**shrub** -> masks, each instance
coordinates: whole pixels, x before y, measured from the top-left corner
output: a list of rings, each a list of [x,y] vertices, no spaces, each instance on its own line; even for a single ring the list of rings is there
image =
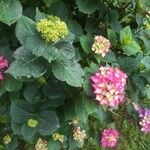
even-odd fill
[[[17,150],[15,149],[32,150],[57,150],[61,149],[75,150],[79,149],[88,150],[101,150],[107,148],[112,148],[118,150],[148,150],[150,137],[150,106],[149,102],[150,96],[150,46],[149,42],[150,36],[150,0],[31,0],[0,0],[0,100],[0,137],[1,141],[0,145],[0,149]]]

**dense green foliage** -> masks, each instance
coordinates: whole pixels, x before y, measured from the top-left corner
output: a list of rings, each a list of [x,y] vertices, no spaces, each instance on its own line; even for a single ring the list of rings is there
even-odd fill
[[[19,0],[0,0],[0,55],[8,59],[9,66],[4,75],[4,80],[0,80],[0,150],[33,150],[38,139],[41,138],[48,141],[49,150],[56,150],[63,149],[76,150],[80,149],[87,150],[102,150],[100,143],[100,134],[106,127],[116,127],[120,133],[120,138],[116,150],[148,150],[150,146],[150,135],[141,132],[138,122],[138,117],[131,103],[132,102],[138,103],[145,107],[150,107],[150,89],[148,85],[150,84],[150,0]],[[126,100],[124,104],[113,110],[108,108],[103,107],[96,102],[91,88],[90,77],[101,65],[117,66],[128,75],[128,80],[126,88]],[[47,42],[36,29],[36,23],[49,15],[57,16],[66,23],[69,33],[63,38],[55,42]],[[102,35],[111,41],[111,50],[105,57],[95,54],[91,49],[95,35]],[[76,116],[79,120],[80,127],[86,131],[87,136],[83,144],[72,139],[72,125],[69,124]],[[65,138],[64,142],[55,141],[51,135],[56,132],[62,134]],[[8,134],[11,138],[11,141],[7,143],[4,137]]]

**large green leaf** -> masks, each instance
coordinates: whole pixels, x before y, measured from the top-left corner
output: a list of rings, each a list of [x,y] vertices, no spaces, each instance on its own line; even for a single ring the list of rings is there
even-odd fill
[[[58,0],[43,0],[46,5],[46,6],[50,7],[53,3],[57,1]]]
[[[16,27],[16,35],[21,44],[25,44],[28,37],[34,34],[36,29],[35,26],[35,22],[28,18],[24,16],[22,16],[18,21]]]
[[[12,62],[10,66],[7,70],[6,72],[9,73],[15,78],[28,77],[28,78],[33,77],[37,78],[41,76],[45,73],[46,70],[45,69],[44,62],[39,58],[31,54],[31,52],[27,49],[23,47],[22,47],[18,49],[17,50],[15,56],[16,60]]]
[[[129,75],[137,69],[138,65],[138,60],[136,58],[130,57],[118,57],[117,60],[119,65],[121,69]]]
[[[135,55],[139,52],[141,52],[141,48],[139,44],[135,41],[133,39],[131,30],[129,26],[128,26],[124,28],[120,31],[120,38],[122,46],[121,47],[125,53],[126,54],[129,56],[131,55]]]
[[[140,46],[137,42],[133,41],[129,44],[131,45],[125,45],[121,46],[121,47],[125,53],[126,54],[129,56],[134,55],[135,55],[139,52],[143,52],[141,51],[141,47]]]
[[[100,1],[98,0],[76,0],[76,3],[80,11],[87,14],[90,14],[94,12],[98,9]]]
[[[24,139],[29,141],[32,140],[32,139],[35,135],[37,132],[37,128],[30,128],[25,122],[22,126],[21,131],[22,136],[23,134]]]
[[[22,7],[20,3],[19,4],[18,0],[0,0],[0,21],[1,21],[6,24],[10,26],[12,24],[18,20],[21,16],[22,12]]]
[[[5,79],[2,83],[3,86],[6,91],[13,92],[20,90],[22,87],[22,83],[19,81],[10,76],[6,76],[8,77],[5,77]]]
[[[113,45],[115,45],[117,41],[116,38],[116,34],[114,30],[113,32],[113,30],[108,28],[107,31],[108,38]]]
[[[32,109],[30,105],[26,101],[20,100],[21,101],[16,101],[12,102],[10,109],[10,113],[12,118],[12,122],[13,121],[17,123],[22,123],[26,122],[26,121],[28,118],[30,114],[31,111],[32,113]]]
[[[83,33],[81,25],[76,21],[74,20],[71,20],[67,21],[67,24],[69,29],[75,36],[78,41],[79,38]]]
[[[142,63],[145,67],[147,71],[150,71],[150,57],[149,56],[145,56],[141,61],[141,65]]]
[[[95,112],[96,112],[97,108],[98,108],[96,102],[95,104],[94,100],[88,98],[85,94],[80,94],[82,95],[78,97],[75,102],[75,110],[76,114],[79,118],[79,119],[85,123],[86,123],[86,122],[88,118],[89,114],[91,114]]]
[[[58,107],[62,105],[63,105],[65,98],[65,96],[63,88],[59,82],[55,80],[51,80],[53,81],[49,81],[48,84],[46,84],[43,88],[43,93],[49,100],[49,105],[53,107]]]
[[[40,35],[38,34],[37,34],[33,36],[28,38],[27,40],[26,47],[30,50],[31,50],[34,55],[39,56],[43,56],[47,61],[48,59],[49,64],[53,59],[54,61],[55,55],[54,51],[55,51],[54,47],[52,47],[48,42],[47,44],[46,40],[42,39]]]
[[[48,43],[43,39],[41,38],[39,34],[33,36],[28,38],[26,46],[28,49],[32,51],[32,53],[36,55],[37,56],[41,56],[45,58],[50,64],[51,62],[51,61],[55,59],[59,59],[61,61],[68,63],[68,59],[72,59],[75,55],[75,50],[73,46],[68,42],[59,41],[58,43],[53,43],[55,44]]]
[[[50,139],[48,143],[48,150],[56,150],[61,149],[61,147],[60,142],[56,141],[55,141],[52,139]]]
[[[40,100],[40,96],[41,92],[40,94],[39,89],[38,84],[37,84],[33,82],[31,83],[29,83],[25,88],[23,94],[27,101],[29,101],[31,103],[36,103]]]
[[[120,31],[120,36],[121,44],[124,45],[130,45],[130,43],[131,43],[133,39],[132,38],[132,34],[131,30],[129,26],[128,26],[124,28]]]
[[[47,15],[45,13],[41,12],[40,12],[38,8],[36,8],[36,20],[37,22],[44,18],[47,18]]]
[[[91,52],[93,50],[91,50],[93,42],[93,37],[90,35],[84,35],[80,37],[80,43],[84,51],[87,53]]]
[[[83,79],[82,78],[84,74],[83,70],[79,64],[78,63],[71,65],[66,65],[60,62],[54,62],[52,65],[52,70],[56,78],[62,81],[66,81],[69,85],[77,87],[81,87],[83,83]]]
[[[69,14],[68,9],[66,5],[63,1],[57,0],[56,2],[51,5],[51,8],[50,6],[48,10],[48,14],[49,14],[60,17],[62,20],[67,21],[69,17]]]
[[[57,116],[55,112],[53,111],[46,111],[42,112],[39,116],[39,124],[38,131],[41,135],[46,136],[46,135],[50,135],[54,132],[60,127],[59,125],[59,121]]]

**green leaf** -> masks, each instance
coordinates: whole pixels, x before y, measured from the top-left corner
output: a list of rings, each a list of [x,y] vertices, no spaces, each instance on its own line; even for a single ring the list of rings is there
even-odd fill
[[[133,40],[132,38],[132,34],[131,30],[129,26],[128,26],[124,28],[120,31],[120,36],[121,44],[124,45],[130,45]]]
[[[10,109],[10,113],[12,118],[12,122],[13,121],[17,123],[22,123],[27,121],[25,120],[27,120],[29,116],[29,112],[33,111],[32,110],[31,106],[26,101],[20,100],[21,101],[16,101],[12,102]]]
[[[81,25],[75,20],[69,20],[67,23],[67,25],[69,29],[71,32],[72,33],[73,33],[78,41],[79,38],[83,33]]]
[[[113,63],[117,61],[116,57],[114,52],[111,51],[107,53],[105,57],[102,58],[102,61],[109,63]]]
[[[25,88],[23,94],[27,101],[29,101],[31,103],[37,103],[40,99],[40,94],[38,84],[37,84],[33,82],[34,83],[29,83]]]
[[[26,47],[30,50],[31,50],[32,53],[37,56],[43,56],[47,61],[48,59],[49,64],[53,59],[54,61],[55,55],[54,51],[54,47],[52,47],[48,42],[47,44],[46,40],[42,39],[40,35],[38,34],[37,34],[33,36],[28,38],[27,40]]]
[[[18,20],[21,16],[22,12],[22,7],[20,3],[19,4],[18,0],[0,0],[0,21],[1,21],[6,24],[10,26],[12,24]]]
[[[34,34],[35,30],[36,30],[35,26],[35,22],[28,18],[29,17],[22,16],[18,21],[16,26],[16,30],[14,31],[16,31],[16,35],[21,44],[25,44],[27,40],[28,37]]]
[[[82,13],[90,14],[94,12],[98,9],[99,3],[101,1],[97,0],[76,0],[76,3],[79,9],[79,11],[84,12]]]
[[[50,139],[48,143],[48,150],[56,150],[61,149],[60,143],[57,141],[52,140],[54,139]]]
[[[63,104],[65,100],[65,95],[63,89],[61,85],[58,81],[54,80],[52,81],[51,81],[43,87],[43,93],[49,100],[49,105],[53,107],[58,107],[62,105],[63,105]]]
[[[68,9],[65,3],[64,2],[59,0],[60,1],[57,0],[56,2],[51,5],[51,7],[49,7],[48,12],[48,14],[60,17],[62,20],[67,21],[68,20],[70,15],[69,14]]]
[[[95,118],[99,120],[99,121],[102,126],[106,126],[107,124],[112,122],[113,118],[112,120],[111,113],[107,111],[104,111],[104,110],[100,105],[97,110],[95,110],[97,111],[92,114]]]
[[[129,75],[137,69],[138,65],[138,60],[136,58],[130,57],[118,57],[117,61],[121,69]]]
[[[58,0],[43,0],[47,7],[50,7],[53,3],[57,1]]]
[[[148,86],[146,86],[145,91],[147,98],[150,99],[150,87]]]
[[[121,46],[121,47],[125,53],[126,54],[129,56],[134,55],[135,55],[139,52],[143,52],[141,51],[141,47],[140,46],[137,42],[133,41],[129,44],[131,45],[125,45]]]
[[[117,41],[116,40],[116,35],[115,31],[112,30],[108,28],[107,31],[108,38],[113,45],[115,45]]]
[[[37,131],[37,128],[30,128],[25,122],[22,126],[21,130],[21,134],[22,134],[25,140],[30,141],[31,141],[33,137],[34,137]]]
[[[145,67],[147,71],[150,71],[150,57],[149,56],[145,56],[141,61],[141,65],[142,63]]]
[[[82,78],[84,74],[83,70],[78,63],[71,65],[66,65],[59,62],[53,62],[52,66],[52,70],[55,76],[58,80],[65,81],[70,85],[76,87],[81,87],[83,83],[83,79]]]
[[[96,112],[97,108],[97,106],[95,102],[93,102],[95,101],[90,99],[84,94],[80,94],[82,95],[78,97],[75,102],[75,111],[80,120],[84,122],[85,124],[87,120],[89,115],[95,112]]]
[[[1,46],[0,44],[0,55],[6,57],[6,58],[11,60],[13,55],[13,54],[9,47],[9,44],[5,45],[3,45]],[[2,42],[1,40],[0,42]]]
[[[53,111],[44,111],[46,112],[42,112],[39,116],[39,123],[38,132],[43,136],[50,135],[54,132],[60,127],[59,125],[59,121],[57,116],[55,112]]]
[[[43,75],[45,72],[46,71],[44,66],[44,62],[39,58],[31,54],[31,52],[27,49],[23,47],[19,48],[18,48],[15,55],[16,60],[12,62],[9,68],[7,69],[6,73],[9,73],[15,78],[27,77],[28,78],[33,77],[37,78]]]
[[[84,51],[87,53],[91,52],[91,48],[93,43],[93,38],[90,34],[88,35],[84,35],[80,37],[80,43]]]
[[[17,148],[19,144],[17,138],[15,137],[13,137],[11,142],[5,145],[6,149],[9,150],[16,150],[16,148]],[[1,146],[0,148],[1,150]]]
[[[73,58],[74,56],[75,58],[75,50],[73,46],[69,42],[61,41],[58,42],[53,44],[45,42],[47,41],[43,39],[42,39],[39,34],[33,36],[28,38],[26,45],[27,48],[32,51],[33,54],[37,56],[41,56],[45,58],[50,64],[52,60],[58,59],[63,62],[68,63],[68,60]]]
[[[47,17],[47,15],[41,12],[40,12],[38,8],[36,8],[36,20],[37,22],[46,17]]]
[[[5,79],[2,83],[3,86],[6,91],[13,92],[20,90],[22,87],[22,83],[14,78],[10,76],[6,76],[8,77],[5,77]]]

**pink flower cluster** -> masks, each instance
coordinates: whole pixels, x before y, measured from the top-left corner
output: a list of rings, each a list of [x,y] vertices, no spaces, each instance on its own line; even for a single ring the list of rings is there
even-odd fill
[[[133,105],[136,111],[138,111],[138,114],[141,119],[139,123],[141,126],[141,131],[145,132],[146,133],[150,133],[150,109],[146,108],[142,108],[137,104],[133,103]]]
[[[95,40],[92,46],[92,51],[93,51],[98,54],[101,54],[103,58],[109,50],[111,46],[110,41],[102,36],[95,36],[94,40]]]
[[[101,144],[103,148],[112,148],[116,147],[119,137],[119,132],[116,130],[112,128],[107,128],[109,129],[105,129],[102,133]]]
[[[0,56],[0,80],[3,80],[4,76],[3,78],[3,72],[4,70],[2,69],[8,68],[8,63],[7,59],[2,56]]]
[[[106,106],[114,107],[119,105],[120,104],[124,102],[125,87],[127,78],[127,75],[122,71],[118,68],[107,67],[101,66],[97,72],[91,77],[92,82],[92,86],[94,90],[95,96],[96,94],[96,99],[101,105]]]

